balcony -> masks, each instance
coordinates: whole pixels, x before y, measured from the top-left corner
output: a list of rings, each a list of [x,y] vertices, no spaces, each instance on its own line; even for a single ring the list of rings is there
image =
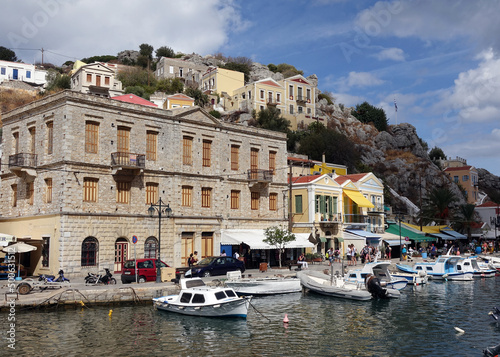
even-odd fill
[[[299,104],[306,104],[308,102],[308,100],[305,96],[299,95],[298,95],[296,99],[296,102]],[[310,99],[309,101],[310,102]]]
[[[278,101],[272,98],[268,98],[266,102],[267,106],[277,106],[279,104]]]
[[[320,226],[324,228],[332,228],[342,223],[342,215],[340,214],[330,214],[325,216],[325,215],[316,214],[316,219],[317,217]]]
[[[272,182],[273,178],[273,170],[252,169],[251,169],[247,171],[247,176],[248,180],[252,181],[256,181],[262,183],[268,183]]]
[[[368,208],[368,214],[383,214],[384,212],[384,206],[382,204],[374,203],[374,207],[372,208]]]
[[[344,217],[344,223],[354,223],[367,224],[368,215],[350,214],[345,214]]]
[[[20,177],[24,174],[29,176],[36,177],[37,158],[37,154],[25,153],[17,153],[19,154],[9,155],[9,168],[16,176]]]
[[[121,170],[127,170],[127,174],[130,170],[132,174],[137,174],[141,172],[145,167],[145,154],[138,154],[126,152],[116,152],[111,154],[111,165],[114,170],[113,174],[117,174]]]

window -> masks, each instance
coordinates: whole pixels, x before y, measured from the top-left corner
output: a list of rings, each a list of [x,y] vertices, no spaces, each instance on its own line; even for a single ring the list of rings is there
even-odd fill
[[[459,176],[454,176],[454,182],[457,183],[459,182]]]
[[[53,153],[53,122],[49,122],[46,124],[47,130],[47,154],[49,154],[49,155]]]
[[[202,189],[202,207],[206,208],[210,208],[211,206],[211,200],[212,188],[204,187]]]
[[[92,74],[87,74],[86,78],[87,76],[87,82],[91,83],[92,81]]]
[[[99,127],[99,123],[93,122],[86,122],[85,137],[85,151],[88,153],[97,153],[98,151],[98,139]]]
[[[99,86],[97,87],[101,86],[101,77],[100,75],[96,75],[96,86]]]
[[[239,209],[240,207],[240,191],[235,190],[231,190],[231,209]]]
[[[467,175],[463,175],[463,182],[465,182],[469,180],[469,176]]]
[[[33,205],[34,201],[34,182],[31,182],[26,184],[26,198],[28,199],[28,203],[29,205]]]
[[[238,170],[239,168],[239,146],[233,145],[231,145],[231,170]]]
[[[159,189],[158,191],[159,185],[156,183],[146,183],[146,204],[154,204],[158,201],[158,197]]]
[[[251,91],[248,91],[248,99],[251,100]]]
[[[260,193],[258,192],[251,192],[251,209],[253,210],[257,210],[259,209],[259,205]]]
[[[203,258],[213,256],[213,232],[202,232],[202,239],[201,258]]]
[[[92,237],[88,237],[82,242],[81,259],[81,267],[90,266],[96,266],[97,264],[98,242],[96,238]]]
[[[315,213],[319,213],[322,215],[321,220],[329,220],[333,219],[333,214],[337,212],[337,197],[328,196],[320,195],[316,195],[315,200]]]
[[[173,66],[169,66],[169,73],[172,74],[174,73],[174,67]]]
[[[299,214],[303,213],[302,196],[303,195],[296,195],[295,198],[295,213]]]
[[[47,203],[51,203],[52,201],[52,178],[48,178],[46,179],[45,180],[45,202]]]
[[[88,202],[97,202],[98,179],[86,177],[85,179],[84,177],[84,194],[83,201]]]
[[[190,186],[182,186],[182,206],[189,207],[193,206],[192,205],[192,189],[194,189]]]
[[[117,152],[126,153],[128,153],[130,149],[130,128],[126,127],[123,127],[119,126],[117,130]]]
[[[293,85],[289,85],[289,93],[290,99],[293,99],[294,90]]]
[[[0,71],[1,76],[2,75],[5,75],[6,73],[6,68],[4,67],[2,67]]]
[[[158,242],[156,238],[154,237],[148,237],[145,242],[144,249],[144,258],[149,259],[156,259],[157,257],[157,250]]]
[[[32,71],[28,70],[26,72],[26,78],[31,78],[31,72]]]
[[[302,106],[298,106],[297,110],[298,112],[298,114],[302,114],[303,112],[303,107]]]
[[[303,96],[303,89],[302,87],[298,87],[298,91],[297,98],[298,100],[302,100],[304,99]]]
[[[276,95],[276,100],[279,104],[281,101],[281,95],[282,94],[278,93]]]
[[[311,89],[308,88],[306,91],[306,98],[308,102],[311,100]]]
[[[110,77],[106,76],[105,79],[105,85],[108,85],[109,87],[110,83]]]
[[[264,96],[265,94],[264,90],[260,90],[260,99],[263,100],[264,100]]]
[[[15,184],[11,186],[12,190],[12,207],[17,207],[17,184]]]
[[[258,169],[259,167],[258,162],[258,158],[259,150],[255,148],[252,148],[251,150],[250,161],[251,179],[257,179],[258,177]]]
[[[151,131],[147,131],[146,141],[146,158],[147,160],[156,161],[157,157],[157,141],[158,133],[156,132]]]
[[[211,165],[211,144],[212,142],[208,140],[203,140],[203,167],[210,167]]]
[[[307,114],[311,114],[311,108],[307,108]]]
[[[19,152],[19,134],[20,133],[16,132],[14,134],[13,132],[13,136],[14,144],[13,146],[14,150],[14,154],[18,154]]]
[[[129,182],[118,182],[117,185],[117,192],[116,201],[117,203],[121,203],[128,204],[130,201],[130,195],[131,183]]]
[[[290,113],[290,114],[294,114],[294,108],[292,104],[290,106],[290,111],[289,109]]]
[[[192,165],[192,145],[193,139],[192,137],[184,136],[183,139],[183,164],[186,165]]]
[[[192,301],[193,304],[198,303],[200,304],[205,303],[205,299],[203,294],[194,294]]]
[[[42,237],[43,242],[42,245],[42,267],[49,267],[49,263],[50,243],[50,237]]]
[[[277,193],[270,193],[269,198],[269,210],[273,211],[277,211],[277,207],[278,195]]]
[[[259,108],[260,111],[263,111],[264,110],[264,106],[260,105]]]
[[[276,152],[274,151],[270,151],[269,154],[269,170],[270,170],[272,175],[275,175],[276,165]]]
[[[31,154],[35,154],[36,146],[36,129],[33,127],[29,129],[30,139],[30,152]]]
[[[268,92],[268,101],[269,103],[273,103],[273,92]]]

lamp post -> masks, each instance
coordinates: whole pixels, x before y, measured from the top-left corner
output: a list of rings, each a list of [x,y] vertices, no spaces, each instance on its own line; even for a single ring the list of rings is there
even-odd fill
[[[171,217],[172,210],[169,206],[169,204],[165,204],[160,197],[157,203],[152,205],[148,208],[148,212],[150,217],[154,217],[155,212],[159,213],[158,214],[159,229],[158,232],[158,253],[156,265],[157,268],[156,283],[161,283],[160,257],[161,237],[161,222],[162,214],[166,214],[167,218]]]
[[[399,244],[400,250],[400,261],[402,261],[402,239],[401,226],[401,222],[404,218],[404,215],[400,214],[397,214],[396,217],[397,220],[399,220],[399,234],[400,246]]]
[[[495,213],[494,217],[490,217],[490,222],[493,226],[494,225],[495,230],[495,234],[494,239],[495,240],[494,245],[495,249],[497,246],[497,241],[496,243],[497,235],[497,226],[500,226],[500,217],[498,214],[499,210],[497,204],[497,208],[495,209]]]

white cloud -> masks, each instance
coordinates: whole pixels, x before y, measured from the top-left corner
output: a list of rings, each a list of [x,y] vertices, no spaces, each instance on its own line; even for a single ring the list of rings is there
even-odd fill
[[[359,88],[376,86],[380,85],[384,83],[384,81],[378,78],[374,75],[368,72],[350,72],[347,77],[342,77],[336,81],[337,89],[341,91],[346,91],[354,87],[358,87]]]
[[[384,49],[378,53],[372,56],[374,57],[381,61],[386,60],[400,61],[404,61],[405,59],[404,52],[402,49],[396,48],[387,48],[389,49]]]
[[[240,31],[248,27],[249,23],[243,20],[236,5],[230,0],[195,0],[182,2],[182,7],[178,1],[168,0],[164,1],[106,0],[76,0],[72,1],[48,0],[34,2],[11,0],[2,2],[3,10],[0,15],[0,31],[4,36],[4,46],[14,48],[44,48],[63,55],[80,58],[95,55],[107,54],[116,55],[119,51],[127,49],[138,50],[140,44],[147,43],[155,47],[168,46],[177,51],[188,53],[195,52],[203,55],[215,52],[227,42],[229,31]],[[70,59],[54,55],[49,52],[46,58],[58,64]],[[16,51],[18,55],[31,62],[35,54]]]

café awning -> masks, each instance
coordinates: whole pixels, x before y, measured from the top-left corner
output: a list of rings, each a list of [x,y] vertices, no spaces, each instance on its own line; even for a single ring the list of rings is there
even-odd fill
[[[353,201],[360,207],[365,207],[372,208],[375,206],[358,191],[356,191],[344,189],[343,192],[344,193]]]
[[[467,239],[467,236],[466,236],[455,231],[450,229],[441,229],[441,232],[449,236],[445,239],[453,240],[458,239]]]
[[[420,233],[408,228],[406,228],[402,223],[401,228],[401,235],[403,242],[407,236],[410,240],[414,240],[416,242],[421,242],[436,241],[436,238],[427,236],[422,232]],[[397,235],[399,238],[400,230],[399,232],[400,226],[398,225],[389,225],[389,226],[385,231],[392,234]]]
[[[274,249],[277,247],[264,242],[265,237],[264,230],[256,229],[230,229],[226,230],[221,230],[221,245],[238,245],[243,243],[247,245],[252,249]],[[296,239],[286,244],[285,248],[312,248],[316,245],[312,243],[309,240],[310,233],[294,233]]]

